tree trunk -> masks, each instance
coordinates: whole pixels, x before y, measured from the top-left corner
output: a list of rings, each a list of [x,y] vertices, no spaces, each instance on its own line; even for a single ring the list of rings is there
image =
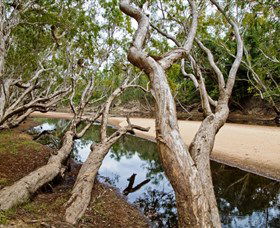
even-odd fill
[[[0,80],[4,79],[3,78],[4,70],[5,57],[6,53],[5,48],[4,31],[4,22],[3,17],[4,19],[2,4],[3,4],[1,1],[0,6],[0,19],[1,17],[0,26]]]
[[[127,88],[133,86],[133,80],[129,83],[129,75],[124,81],[121,86],[116,89],[108,98],[104,105],[102,112],[102,117],[100,131],[100,143],[96,144],[92,144],[91,148],[91,152],[81,168],[74,186],[71,197],[67,203],[68,207],[66,210],[65,219],[67,223],[75,224],[83,215],[90,202],[91,198],[91,194],[94,183],[95,178],[104,158],[113,144],[121,137],[128,132],[132,132],[134,128],[143,131],[148,131],[150,128],[144,128],[140,126],[132,124],[127,116],[127,121],[128,125],[120,128],[115,132],[109,136],[107,134],[107,129],[109,113],[110,108],[112,103],[114,99],[118,96]]]
[[[129,50],[128,55],[128,59],[131,63],[144,71],[148,76],[151,83],[151,91],[156,101],[156,138],[162,164],[166,174],[172,185],[175,192],[180,227],[220,227],[220,221],[212,221],[211,218],[210,208],[216,207],[216,204],[212,205],[208,200],[205,194],[198,170],[192,158],[181,137],[178,126],[175,104],[166,76],[165,71],[175,60],[181,59],[180,49],[176,49],[166,54],[164,58],[159,61],[157,61],[151,57],[146,55],[142,49],[149,25],[149,19],[139,10],[130,5],[130,1],[121,1],[120,6],[122,11],[136,19],[139,26],[134,38],[132,45]]]
[[[72,192],[71,197],[67,203],[68,206],[66,210],[65,217],[66,222],[73,224],[75,224],[83,215],[90,202],[91,198],[91,194],[94,183],[96,176],[104,158],[108,152],[114,142],[104,142],[106,143],[101,143],[94,145],[90,154],[80,170]]]
[[[12,82],[10,79],[2,80],[0,77],[0,126],[1,126],[3,121],[2,121],[5,114],[6,103],[9,97],[9,92]]]
[[[4,188],[0,192],[0,210],[6,210],[14,206],[24,202],[29,199],[32,194],[33,194],[41,187],[45,184],[53,180],[62,170],[62,162],[68,157],[72,150],[73,144],[74,133],[71,131],[67,131],[64,137],[63,144],[61,148],[56,155],[52,155],[49,159],[47,164],[32,172],[28,175],[19,180],[12,185]]]
[[[216,200],[214,204],[210,201],[209,201],[204,191],[203,182],[200,178],[200,174],[182,139],[178,128],[175,103],[168,84],[165,73],[159,65],[155,73],[149,74],[151,82],[152,89],[156,102],[156,139],[164,169],[174,189],[176,196],[176,200],[179,218],[179,227],[220,227],[220,221],[212,221],[211,217],[210,208],[216,208]],[[207,175],[211,177],[210,168]],[[219,217],[218,212],[216,217]]]

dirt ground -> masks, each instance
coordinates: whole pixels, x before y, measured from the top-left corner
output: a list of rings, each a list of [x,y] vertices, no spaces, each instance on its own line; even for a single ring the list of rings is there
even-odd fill
[[[55,180],[51,183],[41,188],[30,201],[4,212],[0,212],[0,227],[74,227],[63,222],[65,208],[64,204],[69,199],[70,193],[80,166],[72,162],[71,169],[67,172],[64,180]],[[0,189],[14,182],[47,162],[50,155],[53,151],[49,148],[38,143],[32,140],[32,137],[24,131],[37,124],[33,121],[28,121],[16,129],[0,132]],[[138,209],[128,203],[123,196],[117,190],[96,181],[92,195],[92,201],[84,216],[76,227],[148,227],[148,220],[142,215]]]

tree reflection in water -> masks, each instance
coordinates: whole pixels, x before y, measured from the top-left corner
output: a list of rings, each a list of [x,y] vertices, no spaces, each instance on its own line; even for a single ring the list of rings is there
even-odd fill
[[[152,180],[136,191],[131,193],[127,197],[130,202],[137,204],[142,211],[151,221],[155,227],[177,227],[177,219],[174,193],[171,186],[165,176],[160,163],[155,143],[132,136],[125,136],[117,143],[112,148],[104,160],[99,172],[99,177],[101,181],[107,182],[122,190],[126,188],[128,184],[127,180],[133,173],[137,174],[137,184],[147,179]],[[213,182],[223,227],[279,227],[280,221],[280,183],[275,181],[215,162],[211,162]],[[90,151],[89,147],[93,141],[99,142],[98,126],[93,126],[84,138],[76,141],[73,153],[76,159],[83,163]],[[52,125],[58,122],[57,129],[61,129],[65,126],[65,122],[51,120],[49,123]],[[44,125],[47,129],[47,120]],[[110,129],[111,133],[115,130]]]
[[[226,225],[228,224],[232,227],[244,226],[251,227],[275,227],[275,222],[280,220],[280,183],[266,178],[243,171],[238,169],[214,162],[211,163],[212,175],[217,201],[221,216],[222,223]]]
[[[169,193],[163,191],[159,191],[151,188],[152,187],[149,187],[144,194],[139,197],[134,203],[140,207],[143,212],[150,220],[153,224],[154,226],[159,227],[167,226],[168,227],[177,227],[177,214],[175,202],[175,199],[173,191]]]

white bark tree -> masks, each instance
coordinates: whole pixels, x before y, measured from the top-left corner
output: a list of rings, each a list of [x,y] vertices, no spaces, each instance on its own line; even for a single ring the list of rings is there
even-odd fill
[[[62,164],[69,156],[73,148],[73,144],[75,139],[82,137],[92,124],[94,122],[100,117],[101,113],[101,109],[87,118],[83,118],[83,114],[86,107],[91,100],[94,87],[94,76],[98,69],[99,68],[95,69],[87,83],[82,95],[77,105],[74,104],[73,99],[77,92],[76,89],[76,85],[77,79],[82,72],[82,68],[77,72],[72,72],[74,63],[70,62],[67,72],[69,74],[71,74],[72,80],[70,103],[71,108],[73,111],[74,116],[70,123],[69,127],[64,135],[62,142],[62,146],[56,153],[51,155],[47,164],[32,172],[26,176],[16,182],[12,185],[4,188],[0,190],[0,210],[5,210],[9,209],[14,206],[24,202],[28,200],[37,190],[45,184],[53,180],[59,174],[63,175],[65,168]],[[78,125],[83,121],[87,123],[83,128],[78,130]]]
[[[94,183],[96,176],[104,158],[109,151],[113,144],[120,138],[127,133],[131,132],[135,129],[148,132],[149,128],[144,128],[130,123],[129,118],[127,120],[128,125],[120,128],[110,135],[107,134],[107,130],[109,114],[110,108],[114,100],[123,93],[126,88],[133,87],[134,80],[129,81],[130,76],[128,71],[128,75],[121,86],[114,91],[108,98],[105,103],[102,109],[102,113],[100,131],[100,142],[91,145],[91,151],[88,157],[82,166],[79,172],[71,194],[70,198],[66,204],[67,207],[65,215],[65,220],[69,223],[76,224],[83,215],[87,208],[90,202],[91,198],[91,194]]]
[[[16,79],[3,79],[1,84],[0,93],[0,130],[15,127],[17,126],[29,116],[32,112],[37,111],[46,112],[55,107],[58,102],[69,92],[66,82],[58,85],[56,77],[46,79],[46,78],[42,76],[45,72],[53,70],[44,68],[41,63],[39,67],[29,81],[30,82],[24,83],[20,78]],[[66,81],[66,77],[63,79]]]
[[[193,58],[190,53],[195,36],[198,20],[198,15],[196,1],[188,0],[191,8],[192,21],[185,44],[181,45],[177,41],[178,48],[172,50],[164,54],[156,60],[147,54],[144,49],[146,39],[148,34],[150,21],[148,16],[140,9],[131,4],[129,0],[122,0],[120,3],[120,8],[124,13],[133,18],[138,22],[138,27],[128,53],[128,59],[131,63],[145,72],[149,77],[151,84],[151,90],[156,102],[156,139],[163,167],[175,191],[180,227],[220,227],[221,225],[212,183],[210,167],[210,154],[214,145],[215,135],[225,122],[229,112],[228,103],[235,80],[236,74],[242,58],[243,52],[243,45],[237,24],[230,18],[226,14],[216,2],[212,0],[211,1],[224,15],[229,24],[233,27],[237,43],[237,52],[235,61],[233,63],[226,83],[223,75],[215,63],[211,52],[200,42],[196,39],[200,48],[207,54],[210,63],[217,75],[220,96],[217,102],[212,100],[208,95],[200,69]],[[204,111],[206,116],[199,129],[189,148],[185,146],[181,137],[178,127],[175,104],[170,88],[167,81],[166,70],[176,61],[188,56],[195,73],[194,75],[189,75],[194,81],[200,92]],[[211,110],[210,103],[216,106],[215,113]],[[167,38],[171,37],[168,33]]]

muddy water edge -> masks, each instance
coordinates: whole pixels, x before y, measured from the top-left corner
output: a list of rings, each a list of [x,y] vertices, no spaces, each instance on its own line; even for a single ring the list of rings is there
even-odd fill
[[[129,135],[124,137],[112,147],[105,159],[100,169],[98,178],[100,182],[108,184],[113,187],[130,203],[138,207],[149,220],[153,227],[176,227],[177,223],[177,214],[173,189],[162,170],[155,143]],[[213,161],[211,165],[213,182],[223,227],[279,227],[280,221],[280,183],[273,180]],[[53,130],[52,134],[48,134],[40,137],[39,142],[52,147],[59,147],[59,134],[67,125],[67,120],[49,119],[38,119],[42,124],[30,130],[30,134],[39,134],[44,131],[49,130]],[[82,139],[76,140],[72,156],[77,166],[85,161],[90,151],[90,144],[99,141],[98,126],[94,125]],[[109,132],[113,132],[114,128],[109,128]]]

